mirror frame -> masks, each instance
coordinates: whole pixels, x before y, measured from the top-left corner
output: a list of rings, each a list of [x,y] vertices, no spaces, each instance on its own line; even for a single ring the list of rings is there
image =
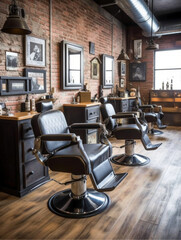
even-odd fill
[[[84,84],[84,48],[81,46],[64,40],[61,43],[61,89],[66,90],[82,89]],[[68,52],[69,54],[69,49],[76,50],[79,52],[80,52],[80,84],[69,83],[69,57]]]
[[[114,84],[114,57],[109,55],[103,54],[101,56],[102,66],[101,64],[102,68],[101,66],[102,84],[103,88],[112,88]],[[110,59],[111,61],[111,68],[112,74],[111,72],[112,81],[111,83],[107,83],[106,80],[106,59]]]

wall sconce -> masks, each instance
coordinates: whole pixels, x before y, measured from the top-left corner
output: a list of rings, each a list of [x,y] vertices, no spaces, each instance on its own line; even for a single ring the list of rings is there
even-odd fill
[[[126,60],[130,60],[128,56],[124,51],[124,49],[122,49],[120,55],[118,56],[117,61]]]
[[[6,20],[2,29],[0,30],[3,32],[11,34],[23,35],[30,34],[31,32],[26,23],[24,19],[25,18],[25,14],[24,9],[22,9],[16,5],[16,1],[14,0],[12,0],[12,4],[10,5],[9,6],[9,15]]]

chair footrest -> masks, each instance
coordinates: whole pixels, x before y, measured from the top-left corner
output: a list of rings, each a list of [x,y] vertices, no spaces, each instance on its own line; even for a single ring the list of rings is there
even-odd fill
[[[102,191],[110,191],[114,190],[119,183],[129,174],[127,173],[123,173],[119,174],[115,174],[111,176],[113,177],[109,178],[109,181],[108,181],[103,185],[99,188],[97,190],[101,192]]]
[[[158,148],[162,143],[156,144],[149,143],[148,145],[147,143],[146,150],[154,150]]]
[[[168,126],[166,125],[159,125],[158,128],[160,129],[164,129]]]

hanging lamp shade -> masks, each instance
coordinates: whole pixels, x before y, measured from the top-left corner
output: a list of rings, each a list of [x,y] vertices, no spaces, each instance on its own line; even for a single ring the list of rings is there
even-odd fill
[[[125,60],[130,60],[128,56],[124,51],[124,49],[122,49],[120,54],[117,59],[118,61]]]
[[[151,26],[151,37],[148,41],[148,45],[146,49],[147,50],[155,50],[159,49],[159,45],[154,42],[153,35],[152,30],[153,32],[153,0],[152,1],[152,11]]]
[[[9,5],[9,15],[6,20],[2,29],[0,30],[3,32],[11,34],[24,35],[30,34],[31,32],[31,31],[28,27],[24,19],[25,18],[25,14],[24,9],[19,8],[16,4],[15,0],[13,0],[11,5]]]
[[[154,42],[153,38],[151,38],[150,40],[149,38],[148,45],[146,48],[146,50],[155,50],[159,49],[159,45]]]

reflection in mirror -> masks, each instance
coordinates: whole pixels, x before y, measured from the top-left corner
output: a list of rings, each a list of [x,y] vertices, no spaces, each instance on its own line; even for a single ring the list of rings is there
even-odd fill
[[[69,54],[68,52],[69,58],[69,73],[68,84],[80,84],[81,82],[81,77],[80,73],[81,69],[81,52],[77,52],[77,53],[70,50],[72,49],[69,49]]]
[[[84,81],[83,80],[83,47],[79,45],[71,43],[66,41],[62,41],[61,44],[61,88],[65,90],[77,89],[81,89],[83,86]]]
[[[107,55],[103,54],[101,57],[102,63],[102,82],[103,88],[111,88],[113,87],[114,79],[114,57],[112,56]]]

